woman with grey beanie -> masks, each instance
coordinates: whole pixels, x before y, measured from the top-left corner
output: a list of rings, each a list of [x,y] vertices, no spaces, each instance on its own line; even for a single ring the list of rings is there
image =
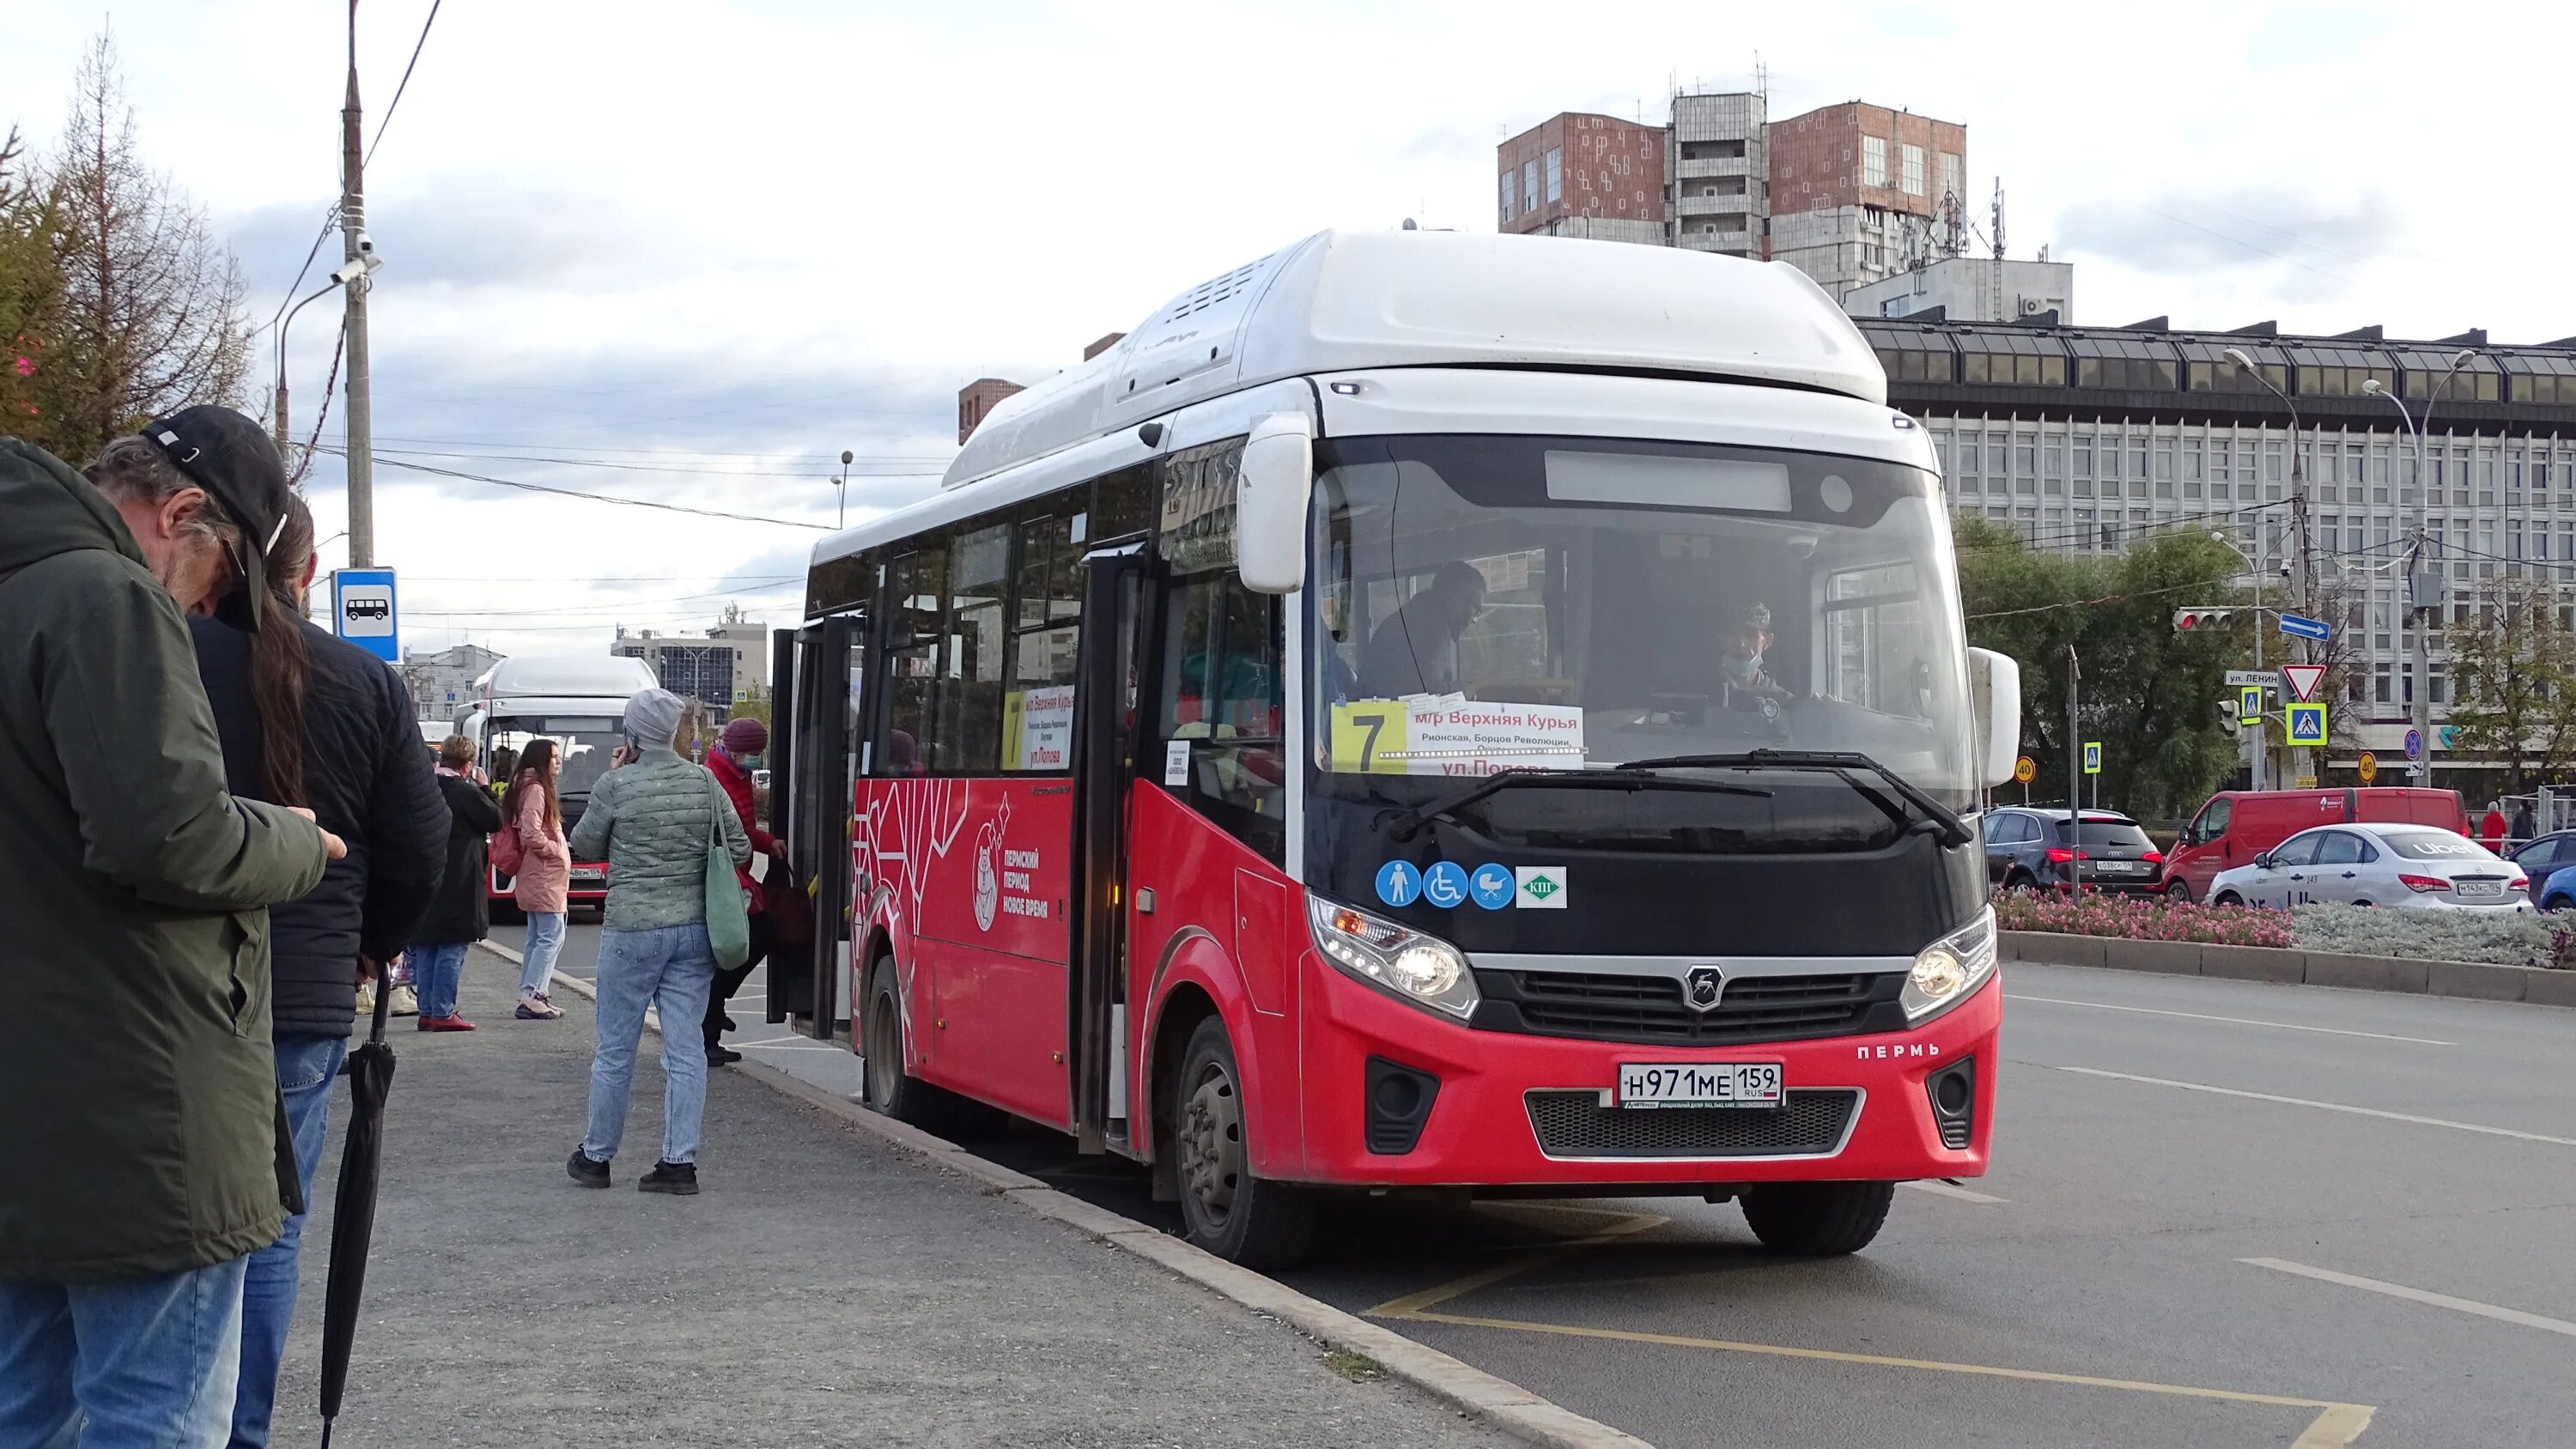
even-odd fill
[[[570,1176],[585,1187],[609,1186],[609,1166],[621,1141],[646,1006],[657,1007],[664,1026],[665,1120],[661,1160],[636,1183],[640,1191],[693,1194],[707,1070],[703,1043],[694,1027],[705,1016],[716,969],[706,927],[706,864],[711,833],[719,831],[737,866],[748,865],[753,852],[735,812],[709,773],[681,757],[673,747],[685,706],[678,696],[659,688],[642,691],[629,702],[622,723],[627,740],[595,787],[570,840],[573,858],[608,861],[609,886],[597,968],[596,1045],[585,1138],[566,1163]]]

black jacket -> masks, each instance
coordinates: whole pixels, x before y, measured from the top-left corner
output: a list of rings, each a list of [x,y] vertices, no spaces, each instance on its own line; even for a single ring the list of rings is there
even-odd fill
[[[430,905],[444,861],[451,815],[435,786],[405,686],[381,660],[307,622],[301,625],[310,664],[306,694],[305,805],[348,844],[348,857],[330,865],[313,893],[270,909],[274,984],[272,1031],[278,1035],[347,1035],[353,1027],[356,958],[386,961],[408,944]],[[251,688],[251,637],[212,619],[190,619],[197,660],[221,738],[228,785],[236,796],[273,801],[265,776],[262,732]]]
[[[443,874],[426,918],[413,933],[413,940],[427,944],[450,944],[482,940],[489,934],[488,836],[502,825],[501,807],[488,791],[467,778],[441,773],[434,778],[453,817],[447,844]]]

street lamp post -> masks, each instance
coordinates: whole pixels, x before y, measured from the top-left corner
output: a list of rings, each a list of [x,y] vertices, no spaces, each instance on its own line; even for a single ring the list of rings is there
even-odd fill
[[[2311,561],[2308,546],[2307,516],[2302,457],[2301,427],[2296,407],[2284,389],[2274,384],[2242,348],[2230,347],[2222,354],[2242,373],[2250,377],[2281,401],[2291,418],[2290,485],[2293,526],[2293,567],[2291,575],[2292,610],[2305,617],[2309,607]],[[2291,767],[2294,780],[2318,774],[2305,747],[2292,747]],[[2304,637],[2295,638],[2292,651],[2302,664],[2313,662],[2313,643]]]
[[[2421,754],[2418,760],[2411,763],[2423,784],[2431,784],[2431,735],[2428,620],[2425,613],[2441,608],[2438,588],[2424,587],[2421,570],[2427,546],[2427,515],[2430,483],[2425,436],[2431,405],[2458,370],[2475,356],[2471,350],[2463,348],[2453,355],[2444,374],[2429,392],[2421,418],[2410,414],[2402,401],[2374,378],[2364,380],[2364,394],[2382,397],[2397,409],[2415,447],[2415,498],[2414,537],[2408,567],[2408,609],[2415,616],[2412,644],[2411,722]]]
[[[854,461],[854,452],[846,449],[840,453],[841,471],[834,481],[839,491],[839,526],[846,527],[846,487],[848,466]]]
[[[2209,537],[2236,554],[2246,563],[2253,580],[2255,596],[2254,667],[2259,674],[2264,669],[2263,627],[2265,623],[2262,600],[2263,570],[2259,562],[2219,530],[2212,529]],[[2259,713],[2254,725],[2254,743],[2250,755],[2250,785],[2255,790],[2262,790],[2264,786],[2266,746]]]

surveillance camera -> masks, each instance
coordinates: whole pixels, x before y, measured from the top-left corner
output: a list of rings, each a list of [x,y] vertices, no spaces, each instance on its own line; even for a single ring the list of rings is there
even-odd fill
[[[371,254],[374,249],[371,237],[366,232],[362,231],[357,236],[357,246],[361,255]]]

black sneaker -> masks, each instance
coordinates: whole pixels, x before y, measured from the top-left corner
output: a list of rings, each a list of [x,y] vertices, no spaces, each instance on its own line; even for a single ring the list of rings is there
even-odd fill
[[[741,1052],[719,1045],[712,1045],[707,1050],[706,1057],[709,1067],[725,1065],[741,1061],[743,1057]]]
[[[605,1188],[611,1185],[609,1163],[589,1158],[578,1145],[566,1164],[568,1174],[576,1183],[589,1188]]]
[[[638,1191],[665,1193],[676,1195],[697,1195],[699,1188],[694,1164],[676,1164],[658,1161],[651,1170],[637,1181]]]

